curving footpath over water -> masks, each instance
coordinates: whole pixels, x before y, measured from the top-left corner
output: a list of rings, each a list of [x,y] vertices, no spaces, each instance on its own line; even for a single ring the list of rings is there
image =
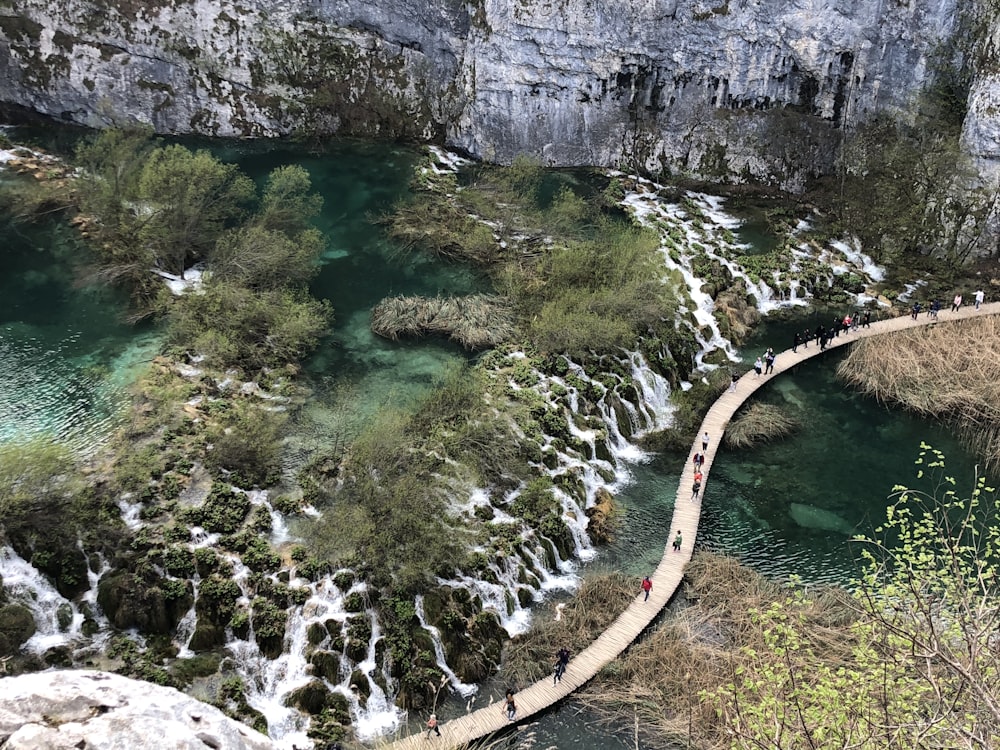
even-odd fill
[[[652,575],[653,587],[647,602],[640,593],[619,617],[588,647],[573,657],[560,683],[553,687],[551,676],[518,691],[515,697],[518,723],[562,700],[590,680],[604,667],[620,655],[645,629],[673,596],[682,579],[684,570],[691,557],[700,519],[701,505],[710,486],[708,479],[721,438],[730,420],[739,407],[762,386],[776,376],[800,363],[821,353],[816,341],[807,348],[799,346],[797,354],[788,349],[778,354],[773,375],[756,377],[751,369],[738,382],[735,392],[725,391],[715,402],[706,414],[689,455],[702,451],[702,434],[709,433],[709,443],[705,454],[701,500],[692,502],[693,464],[689,459],[685,462],[675,500],[670,536],[660,563]],[[442,737],[427,737],[426,730],[386,746],[391,750],[449,749],[464,746],[470,741],[490,735],[510,726],[501,701],[439,725]],[[915,321],[908,314],[880,321],[833,339],[826,350],[835,349],[858,339],[926,325],[1000,313],[1000,301],[982,305],[978,311],[970,304],[954,314],[943,309],[935,321],[922,312]],[[679,529],[683,540],[681,550],[675,553],[671,542]]]

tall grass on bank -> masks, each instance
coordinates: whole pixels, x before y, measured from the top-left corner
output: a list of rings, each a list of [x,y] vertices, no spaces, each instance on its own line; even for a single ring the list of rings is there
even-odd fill
[[[699,552],[685,570],[686,596],[692,604],[673,614],[668,622],[628,649],[623,657],[604,668],[597,679],[578,694],[578,700],[611,723],[634,717],[645,730],[643,747],[658,748],[678,747],[711,748],[729,747],[727,728],[721,721],[714,704],[699,699],[701,691],[712,691],[733,680],[734,669],[738,669],[743,649],[767,650],[760,618],[754,614],[785,598],[788,589],[765,578],[731,558]],[[831,589],[811,591],[812,601],[804,615],[810,646],[832,664],[851,658],[851,635],[847,627],[854,617],[845,591]]]
[[[989,471],[1000,470],[1000,378],[997,373],[1000,360],[1000,322],[993,316],[953,322],[944,322],[883,337],[859,340],[838,367],[838,376],[879,400],[897,403],[921,415],[949,421],[965,444],[981,457]]]
[[[505,650],[502,672],[511,684],[526,685],[552,673],[556,652],[565,645],[574,655],[587,646],[614,621],[640,590],[639,579],[619,573],[585,579],[574,599],[561,609],[558,618],[537,616],[529,633],[512,639]]]

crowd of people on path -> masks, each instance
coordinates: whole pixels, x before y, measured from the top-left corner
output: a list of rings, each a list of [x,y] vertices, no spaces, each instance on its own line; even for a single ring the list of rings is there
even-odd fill
[[[927,307],[926,316],[932,319],[937,319],[939,313],[942,308],[942,304],[937,298],[933,298]],[[962,293],[960,292],[955,294],[952,301],[951,308],[951,313],[958,313],[962,308],[964,299]],[[973,300],[974,308],[978,311],[985,300],[985,293],[981,288],[974,293]],[[917,320],[924,307],[919,301],[915,301],[911,307],[910,312],[911,319]]]

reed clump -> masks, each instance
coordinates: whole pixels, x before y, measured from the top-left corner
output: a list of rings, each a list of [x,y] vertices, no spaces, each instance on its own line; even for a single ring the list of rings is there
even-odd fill
[[[891,336],[859,340],[838,367],[838,376],[881,401],[897,403],[918,414],[950,422],[961,439],[981,457],[989,470],[1000,470],[1000,382],[997,365],[1000,360],[1000,323],[995,316],[988,316],[898,332]]]
[[[510,684],[526,685],[552,673],[556,652],[565,645],[573,656],[587,646],[616,619],[640,590],[640,580],[620,573],[585,578],[574,599],[564,606],[557,607],[553,617],[536,617],[529,633],[514,638],[508,643],[504,655],[502,672]]]
[[[406,337],[421,337],[429,335],[445,335],[468,349],[493,348],[514,338],[517,331],[513,309],[508,300],[501,296],[480,294],[476,295],[448,297],[397,296],[384,299],[373,309],[371,316],[371,329],[377,335],[394,340]]]
[[[739,449],[749,448],[785,437],[798,429],[798,422],[779,406],[758,402],[754,402],[745,409],[740,416],[734,419],[726,429],[725,437],[726,443],[730,448]]]
[[[747,301],[748,295],[744,281],[740,280],[732,286],[722,291],[716,298],[714,302],[715,315],[723,329],[724,334],[736,342],[742,342],[760,321],[761,315],[758,309]]]
[[[748,652],[764,652],[768,649],[760,618],[755,614],[788,597],[788,588],[765,578],[731,558],[709,553],[697,553],[685,571],[685,592],[690,605],[675,612],[663,626],[632,646],[620,659],[607,666],[595,681],[577,695],[579,700],[611,724],[625,715],[633,717],[646,729],[649,746],[673,747],[676,741],[687,747],[708,748],[729,747],[727,730],[712,702],[700,700],[701,691],[712,691],[732,682]],[[852,635],[849,626],[857,617],[846,592],[822,589],[809,591],[809,600],[802,615],[811,653],[822,654],[825,663],[849,663],[852,657]],[[789,651],[788,659],[805,658]]]

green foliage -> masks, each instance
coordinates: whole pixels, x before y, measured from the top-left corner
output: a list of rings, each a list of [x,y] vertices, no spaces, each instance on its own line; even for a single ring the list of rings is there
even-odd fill
[[[84,211],[100,217],[103,224],[117,231],[130,220],[128,204],[139,194],[138,185],[142,167],[152,148],[152,130],[139,128],[126,130],[113,128],[103,131],[97,136],[82,143],[77,151],[76,160],[84,170],[82,177],[86,185],[80,196]]]
[[[268,177],[258,211],[254,221],[258,227],[268,232],[281,233],[289,237],[298,236],[310,228],[310,222],[317,217],[322,207],[323,201],[322,197],[312,192],[311,180],[307,171],[299,165],[287,165],[274,169]]]
[[[105,278],[128,280],[144,315],[155,308],[170,315],[169,340],[181,350],[204,352],[215,366],[256,368],[295,361],[313,346],[325,330],[330,317],[330,305],[310,299],[304,288],[317,270],[324,243],[321,233],[310,225],[323,201],[312,192],[308,173],[297,165],[278,168],[268,177],[256,215],[248,212],[257,194],[253,182],[234,165],[222,163],[206,151],[193,152],[179,145],[154,145],[146,132],[129,133],[113,130],[100,134],[79,149],[78,159],[86,165],[91,184],[84,195],[83,208],[98,220],[95,229]],[[207,261],[213,278],[206,286],[205,293],[172,299],[149,270],[158,267],[176,274],[198,261]]]
[[[959,490],[955,479],[947,475],[941,452],[922,444],[917,478],[933,483],[929,493],[897,485],[879,533],[881,541],[860,538],[865,569],[853,595],[857,618],[850,626],[843,648],[820,648],[805,628],[811,603],[801,590],[752,614],[765,639],[759,648],[743,647],[729,684],[702,693],[701,699],[715,705],[725,723],[731,748],[858,748],[865,750],[953,747],[992,748],[1000,731],[1000,668],[994,643],[1000,620],[997,602],[999,534],[996,491],[978,476],[969,494]]]
[[[553,486],[551,479],[546,476],[534,479],[520,492],[511,505],[510,509],[513,514],[525,519],[534,525],[550,514],[558,511],[559,505],[552,491]]]
[[[211,466],[229,471],[232,483],[243,488],[264,487],[271,485],[279,478],[281,466],[281,440],[287,419],[284,414],[263,411],[256,404],[240,401],[226,421],[225,428],[213,437],[213,449],[207,456]]]
[[[404,589],[427,580],[457,557],[457,537],[449,527],[444,496],[426,470],[425,460],[416,449],[406,416],[384,412],[351,446],[342,469],[344,480],[334,496],[332,504],[310,529],[311,542],[318,555],[336,564],[354,559],[368,561],[372,579],[378,586],[393,583]]]
[[[20,646],[35,633],[36,627],[32,612],[25,606],[13,602],[0,606],[0,658],[11,656],[16,653]]]
[[[65,447],[45,439],[38,439],[23,443],[7,443],[0,447],[0,522],[5,526],[25,521],[37,514],[43,513],[54,497],[63,495],[73,488],[69,474],[73,468],[72,456]]]
[[[214,276],[223,281],[253,290],[271,290],[286,286],[303,286],[319,271],[319,259],[326,242],[317,229],[304,229],[293,237],[281,232],[254,225],[250,225],[221,236],[215,246],[211,256],[211,266]]]
[[[481,369],[462,366],[453,368],[446,372],[435,388],[418,406],[407,428],[411,435],[424,443],[423,450],[438,453],[460,463],[475,473],[479,484],[488,485],[500,481],[502,477],[525,472],[510,421],[520,412],[519,405],[513,405],[503,413],[489,406],[489,385]]]
[[[211,533],[232,534],[238,530],[249,512],[251,504],[245,493],[232,490],[229,485],[221,482],[214,482],[210,493],[201,506],[185,511],[185,520],[192,525],[199,526]]]
[[[539,351],[581,357],[635,347],[639,337],[657,331],[665,319],[672,319],[676,304],[673,292],[663,281],[664,276],[655,233],[603,221],[599,239],[552,247],[532,266],[510,264],[504,271],[502,281],[505,292],[517,301],[531,341]]]
[[[842,222],[878,260],[901,262],[907,256],[933,255],[956,267],[964,263],[977,248],[984,249],[981,241],[988,228],[989,217],[997,205],[998,193],[996,185],[979,185],[978,172],[960,144],[960,122],[955,122],[947,106],[937,99],[929,104],[925,101],[919,109],[915,123],[911,125],[881,117],[859,128],[846,143],[841,156],[841,176],[836,202]]]
[[[255,290],[218,279],[207,282],[204,294],[186,295],[176,301],[169,311],[170,327],[168,333],[171,343],[179,348],[204,354],[210,364],[222,368],[245,368],[252,371],[296,361],[313,348],[327,329],[332,317],[329,302],[313,300],[306,293],[285,289]]]
[[[170,271],[180,273],[192,263],[206,258],[224,229],[244,215],[244,207],[255,197],[254,183],[239,171],[238,166],[224,164],[206,151],[192,152],[183,146],[172,144],[152,150],[145,161],[139,178],[137,199],[141,201],[137,218],[137,238],[142,245],[152,248],[157,261]]]

